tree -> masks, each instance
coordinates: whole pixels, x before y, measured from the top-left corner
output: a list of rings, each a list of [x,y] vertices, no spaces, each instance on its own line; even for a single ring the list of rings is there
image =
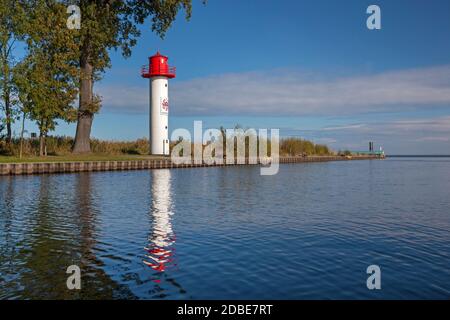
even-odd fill
[[[191,17],[191,0],[129,0],[125,1],[113,0],[84,0],[74,1],[66,1],[67,5],[78,5],[81,12],[81,29],[74,32],[79,44],[80,50],[79,60],[80,76],[78,119],[73,153],[90,153],[90,134],[94,115],[100,108],[100,97],[94,94],[93,89],[94,82],[99,79],[101,75],[110,65],[109,49],[121,49],[123,56],[128,58],[131,54],[131,50],[140,34],[137,25],[144,23],[147,18],[151,16],[152,30],[162,37],[171,25],[180,9],[185,9],[187,20]]]
[[[22,104],[23,113],[36,122],[40,131],[40,156],[46,155],[46,139],[48,132],[53,130],[57,124],[56,120],[74,121],[76,117],[75,109],[72,105],[78,92],[77,88],[79,75],[76,60],[78,53],[78,47],[66,25],[65,6],[55,0],[35,0],[27,9],[27,30],[26,35],[27,55],[22,62],[18,64],[14,77],[19,89],[19,98]]]
[[[13,74],[15,66],[15,61],[13,55],[13,51],[16,41],[21,39],[20,21],[24,18],[24,13],[21,6],[17,1],[11,0],[0,0],[0,92],[0,104],[5,114],[4,122],[6,126],[6,140],[9,145],[12,139],[12,125],[15,119],[16,114],[17,100],[15,99],[16,93],[16,88],[13,81]]]
[[[315,153],[317,155],[328,155],[330,154],[330,150],[329,150],[328,146],[320,144],[316,144],[314,147]]]
[[[4,124],[0,122],[0,141],[4,139],[5,136],[4,136],[3,132],[5,128],[5,125]]]

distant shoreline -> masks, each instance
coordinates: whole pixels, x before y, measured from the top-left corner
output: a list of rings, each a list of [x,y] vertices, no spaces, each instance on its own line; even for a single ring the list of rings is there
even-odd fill
[[[0,176],[19,175],[44,174],[84,172],[99,171],[145,170],[152,169],[170,169],[187,168],[210,167],[221,167],[250,165],[264,165],[259,161],[256,163],[249,163],[247,159],[245,164],[239,164],[235,163],[231,164],[207,164],[202,161],[200,162],[191,161],[187,163],[179,164],[174,163],[167,157],[142,160],[112,161],[87,161],[65,162],[38,162],[6,163],[0,163]],[[382,158],[375,156],[368,155],[364,156],[355,156],[351,157],[337,156],[318,156],[296,157],[281,157],[278,159],[280,164],[295,163],[327,162],[332,161],[372,160],[377,160]]]
[[[386,155],[386,158],[422,158],[437,158],[435,157],[444,158],[450,158],[450,155]]]

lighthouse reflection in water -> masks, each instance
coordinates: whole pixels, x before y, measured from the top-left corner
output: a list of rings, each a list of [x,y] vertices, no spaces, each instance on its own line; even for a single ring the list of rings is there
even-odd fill
[[[143,262],[152,269],[158,272],[165,272],[169,267],[174,266],[174,254],[175,236],[172,227],[171,221],[173,213],[172,209],[171,186],[171,175],[170,170],[166,169],[151,170],[152,178],[152,204],[151,208],[152,222],[152,229],[149,238],[149,244],[145,249],[146,253]]]

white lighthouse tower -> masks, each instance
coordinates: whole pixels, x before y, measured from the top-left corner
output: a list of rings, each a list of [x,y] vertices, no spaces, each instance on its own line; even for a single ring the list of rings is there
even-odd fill
[[[169,144],[168,124],[169,108],[168,85],[168,79],[175,78],[176,68],[168,66],[168,57],[162,55],[158,52],[149,58],[149,65],[143,67],[141,73],[142,77],[150,79],[150,144],[151,148],[150,153],[153,155],[169,155],[170,151]]]

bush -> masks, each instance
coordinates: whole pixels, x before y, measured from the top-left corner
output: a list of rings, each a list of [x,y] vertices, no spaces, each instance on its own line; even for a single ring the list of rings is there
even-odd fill
[[[91,139],[91,148],[92,152],[96,153],[105,154],[111,154],[115,155],[126,154],[145,155],[149,153],[149,143],[147,139],[139,139],[135,141],[108,141],[95,139]]]
[[[130,154],[137,155],[145,155],[149,153],[149,145],[147,139],[139,139],[135,141],[108,141],[96,139],[91,139],[91,148],[92,152],[97,154],[118,155]],[[72,137],[60,136],[49,136],[46,141],[47,143],[47,155],[66,155],[71,153],[74,140]],[[26,138],[23,143],[23,156],[39,156],[39,138]],[[5,141],[0,141],[0,154],[3,155],[18,156],[20,151],[20,138],[14,138],[11,145],[8,147]]]
[[[144,138],[133,141],[112,141],[95,139],[91,139],[91,151],[96,154],[115,155],[145,155],[149,154],[149,140]],[[316,144],[310,141],[297,138],[288,138],[280,140],[280,156],[287,156],[324,155],[334,154],[326,145]],[[74,138],[63,136],[49,136],[47,139],[47,155],[65,155],[70,154],[74,143]],[[20,151],[20,139],[15,137],[9,147],[4,140],[0,140],[0,155],[9,155],[18,156]],[[39,138],[26,138],[23,144],[23,156],[39,156]],[[246,154],[248,157],[248,147],[246,147]],[[267,147],[270,151],[270,140]],[[350,151],[345,151],[344,154],[350,154]],[[172,142],[171,148],[177,143]],[[192,151],[194,150],[192,145]]]
[[[351,156],[352,154],[352,152],[348,150],[341,151],[341,149],[338,153],[338,155],[343,156]]]
[[[317,144],[317,145],[310,141],[297,138],[288,138],[280,140],[280,155],[298,156],[309,155],[328,155],[332,154],[328,146],[324,145]]]
[[[9,156],[13,155],[13,150],[11,146],[6,143],[6,141],[2,140],[0,140],[0,155],[7,156]]]

